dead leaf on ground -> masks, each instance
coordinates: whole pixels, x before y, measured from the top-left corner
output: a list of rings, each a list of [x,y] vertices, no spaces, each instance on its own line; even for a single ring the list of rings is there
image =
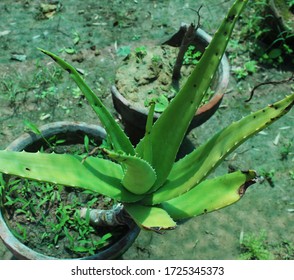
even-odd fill
[[[5,31],[0,31],[0,37],[7,35],[12,32],[9,30],[3,30]]]
[[[40,6],[40,10],[43,17],[49,19],[53,17],[57,12],[61,10],[61,5],[60,3],[54,4],[41,3]]]

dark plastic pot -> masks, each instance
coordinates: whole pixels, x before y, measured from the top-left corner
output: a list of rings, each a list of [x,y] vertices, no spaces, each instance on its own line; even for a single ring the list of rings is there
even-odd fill
[[[120,115],[125,126],[125,130],[133,142],[136,143],[143,137],[148,113],[148,108],[138,108],[125,97],[114,84],[111,88],[113,103],[115,108]],[[229,65],[227,57],[224,55],[222,59],[216,75],[215,85],[213,89],[215,93],[213,97],[209,102],[198,109],[189,127],[188,132],[192,129],[206,122],[216,111],[221,103],[225,91],[228,85],[230,73]],[[203,52],[211,40],[213,38],[203,30],[198,28],[196,32],[196,40],[195,44],[199,50]],[[157,112],[154,117],[154,122],[161,115]]]
[[[83,143],[85,134],[96,140],[96,144],[102,141],[106,136],[105,130],[101,127],[96,125],[90,125],[80,122],[56,122],[41,127],[40,130],[45,138],[49,138],[55,135],[60,136],[67,141],[65,142],[71,144]],[[13,235],[5,221],[3,214],[3,207],[1,204],[0,219],[0,236],[6,246],[12,253],[18,259],[45,260],[56,259],[56,258],[39,253],[26,246]],[[134,222],[127,226],[128,227],[126,234],[121,237],[117,242],[101,249],[97,254],[82,258],[81,259],[103,260],[110,259],[116,259],[126,251],[133,243],[137,237],[140,231],[139,227]],[[44,142],[41,136],[30,132],[24,134],[18,138],[7,147],[7,150],[18,151],[27,150],[25,151],[36,152],[44,143]]]

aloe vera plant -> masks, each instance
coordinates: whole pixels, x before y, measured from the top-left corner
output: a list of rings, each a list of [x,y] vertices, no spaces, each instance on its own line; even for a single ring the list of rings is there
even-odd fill
[[[109,160],[90,155],[86,158],[74,155],[0,151],[0,172],[36,180],[52,182],[69,186],[87,189],[100,193],[122,203],[124,208],[134,221],[142,228],[154,230],[175,228],[177,220],[195,216],[225,207],[239,200],[245,192],[248,186],[254,183],[257,176],[254,170],[238,171],[207,180],[208,175],[223,161],[225,157],[250,137],[271,124],[289,111],[294,101],[294,94],[289,95],[282,100],[251,114],[219,131],[206,142],[183,158],[175,162],[177,153],[188,127],[208,88],[224,53],[236,21],[246,4],[249,0],[236,0],[188,80],[157,121],[153,125],[154,104],[151,104],[146,125],[146,133],[137,146],[133,146],[124,132],[99,99],[88,86],[75,68],[56,55],[46,50],[40,50],[65,69],[80,88],[105,128],[113,149],[102,149]]]

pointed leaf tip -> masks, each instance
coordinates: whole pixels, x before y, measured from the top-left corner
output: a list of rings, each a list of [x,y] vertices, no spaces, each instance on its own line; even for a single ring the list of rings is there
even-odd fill
[[[256,182],[256,172],[252,170],[247,171],[238,171],[204,181],[195,187],[193,189],[178,197],[167,201],[161,204],[162,208],[166,210],[172,218],[176,220],[189,218],[203,214],[223,208],[232,204],[240,200],[248,187]]]

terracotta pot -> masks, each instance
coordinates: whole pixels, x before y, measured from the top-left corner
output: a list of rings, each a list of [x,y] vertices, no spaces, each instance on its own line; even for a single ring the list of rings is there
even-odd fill
[[[55,135],[60,136],[67,141],[65,143],[75,144],[84,142],[84,136],[87,135],[92,138],[98,143],[105,139],[106,135],[105,131],[102,127],[95,125],[89,125],[85,123],[77,122],[56,122],[41,127],[40,130],[45,138],[49,138]],[[14,236],[10,230],[6,222],[3,214],[4,206],[1,204],[0,219],[0,236],[4,243],[17,259],[56,259],[56,258],[39,253],[30,248],[25,245]],[[93,259],[98,260],[109,259],[113,259],[117,258],[125,252],[132,244],[134,242],[140,231],[139,227],[134,223],[127,226],[126,234],[122,236],[113,244],[101,249],[97,254],[82,258],[80,259]],[[7,147],[7,150],[18,151],[27,150],[25,151],[36,152],[44,143],[42,136],[30,132],[24,134],[18,138]]]
[[[111,88],[113,102],[115,108],[120,115],[125,126],[125,130],[131,139],[133,143],[137,143],[144,135],[146,122],[148,113],[148,108],[139,108],[128,100],[122,92],[121,93],[115,84]],[[221,61],[219,68],[217,72],[213,90],[215,91],[213,98],[203,106],[198,109],[189,127],[188,132],[192,129],[202,124],[210,118],[217,110],[221,102],[229,81],[230,70],[229,69],[229,64],[225,55]],[[195,44],[199,50],[203,52],[211,40],[213,38],[200,28],[199,28],[196,33],[196,40]],[[159,113],[155,113],[154,122],[160,115]],[[172,45],[169,39],[168,45]]]

